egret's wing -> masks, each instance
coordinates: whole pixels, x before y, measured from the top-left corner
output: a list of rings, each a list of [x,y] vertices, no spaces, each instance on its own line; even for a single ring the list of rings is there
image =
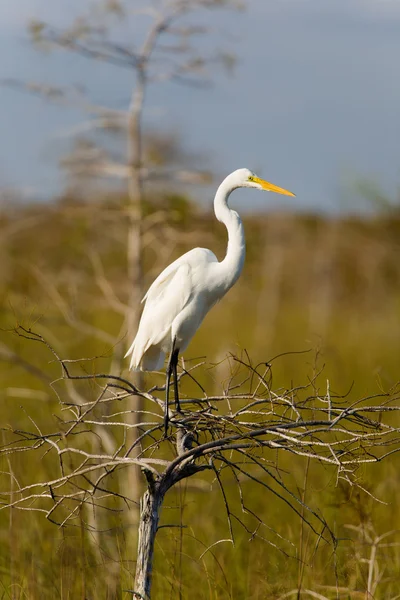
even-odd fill
[[[177,265],[173,270],[168,267],[168,275],[164,272],[156,280],[149,289],[145,297],[145,306],[141,318],[137,334],[126,355],[132,354],[131,367],[138,367],[143,356],[150,347],[162,343],[166,337],[176,316],[183,310],[191,296],[190,264],[184,263]]]
[[[151,285],[142,300],[142,303],[150,299],[154,299],[160,293],[168,286],[168,282],[174,277],[181,266],[186,265],[193,269],[201,263],[218,261],[214,254],[210,250],[202,248],[194,248],[177,259],[163,270]]]
[[[162,339],[164,329],[170,327],[176,316],[183,310],[190,298],[192,292],[191,273],[191,269],[190,265],[186,263],[182,263],[174,270],[160,280],[156,280],[151,287],[146,294],[145,305],[141,319],[141,323],[148,320],[152,320],[152,329],[160,333]],[[154,338],[151,343],[159,343]],[[156,287],[154,283],[157,283]]]
[[[217,261],[215,255],[208,249],[196,248],[183,255],[166,268],[156,279],[150,287],[143,299],[145,305],[136,337],[126,355],[132,354],[131,367],[135,368],[139,366],[143,356],[150,347],[162,344],[168,334],[174,320],[185,307],[191,298],[193,291],[193,275],[197,269],[206,263]]]
[[[175,276],[178,271],[181,264],[181,260],[179,259],[164,269],[151,285],[143,298],[141,302],[144,303],[150,302],[154,302],[157,297],[164,292],[167,287],[169,283]]]

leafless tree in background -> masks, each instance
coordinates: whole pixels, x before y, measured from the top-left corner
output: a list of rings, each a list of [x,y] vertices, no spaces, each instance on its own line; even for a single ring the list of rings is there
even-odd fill
[[[102,293],[122,319],[122,325],[118,334],[113,336],[74,319],[69,308],[50,280],[46,280],[41,272],[36,273],[70,324],[114,346],[128,331],[130,336],[134,335],[139,321],[142,298],[144,294],[143,253],[146,234],[154,236],[152,232],[156,223],[147,222],[143,212],[146,185],[166,182],[170,185],[179,182],[198,183],[208,179],[207,174],[174,164],[153,164],[144,148],[143,113],[149,84],[171,81],[185,85],[202,86],[209,84],[209,68],[219,64],[230,68],[233,59],[230,54],[209,48],[198,51],[197,38],[206,36],[211,32],[207,26],[197,24],[198,15],[203,11],[226,7],[237,8],[240,4],[223,0],[174,0],[158,2],[131,3],[124,0],[101,0],[90,6],[88,13],[77,18],[70,26],[59,29],[43,21],[33,21],[29,27],[34,45],[47,49],[58,48],[124,69],[134,81],[128,111],[95,105],[87,99],[82,88],[66,90],[34,82],[5,82],[59,103],[79,105],[90,117],[74,131],[83,139],[64,163],[73,178],[116,178],[127,183],[128,201],[121,214],[121,219],[127,219],[126,270],[129,293],[126,301],[118,297],[113,290],[99,256],[91,252],[92,265]],[[87,139],[87,134],[105,132],[122,134],[126,141],[126,152],[116,160],[107,148]],[[130,399],[132,410],[125,415],[131,426],[127,430],[132,456],[138,451],[137,434],[143,406],[141,396],[132,395]],[[146,18],[146,30],[142,36],[136,29],[133,40],[119,37],[120,25],[130,20],[134,29],[134,20]],[[138,502],[141,488],[140,470],[133,466],[126,481],[126,493],[135,494]],[[120,343],[115,348],[112,373],[120,373],[123,368],[124,345]],[[170,143],[166,151],[173,155],[175,145]],[[131,509],[132,522],[136,523],[137,511]],[[141,388],[141,380],[137,378],[136,384]]]

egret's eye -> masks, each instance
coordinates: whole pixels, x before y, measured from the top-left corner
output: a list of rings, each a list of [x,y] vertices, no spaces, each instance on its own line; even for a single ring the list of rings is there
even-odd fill
[[[254,179],[254,178],[251,174],[248,178],[248,181],[253,181]]]

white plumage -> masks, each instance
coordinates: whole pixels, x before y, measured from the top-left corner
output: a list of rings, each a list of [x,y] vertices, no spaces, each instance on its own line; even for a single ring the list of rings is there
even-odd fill
[[[178,259],[170,265],[158,276],[149,289],[143,300],[145,304],[136,337],[127,354],[131,354],[130,368],[144,370],[158,370],[162,368],[166,353],[170,351],[174,334],[177,335],[177,344],[181,351],[185,350],[188,344],[207,312],[214,302],[206,290],[204,285],[210,274],[209,267],[212,263],[219,264],[215,256],[211,251],[200,248],[195,248]]]
[[[218,188],[214,202],[215,217],[226,226],[228,234],[228,245],[225,257],[220,263],[212,251],[202,248],[196,248],[186,253],[163,270],[150,287],[143,299],[145,304],[136,336],[126,355],[131,355],[130,368],[136,370],[158,370],[162,368],[167,353],[174,349],[177,354],[184,351],[209,310],[221,299],[237,280],[242,270],[245,256],[245,239],[243,225],[239,215],[228,207],[227,200],[233,190],[240,187],[251,187],[293,196],[294,194],[264,181],[247,169],[239,169],[228,176]]]

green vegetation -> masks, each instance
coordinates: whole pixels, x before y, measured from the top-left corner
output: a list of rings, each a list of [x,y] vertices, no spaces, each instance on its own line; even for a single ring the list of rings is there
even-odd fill
[[[254,363],[271,361],[277,354],[290,353],[272,361],[272,389],[304,385],[319,372],[315,385],[325,393],[328,379],[331,393],[347,395],[348,401],[392,388],[399,379],[400,262],[399,258],[400,218],[388,217],[327,219],[311,215],[278,214],[246,218],[248,256],[244,274],[230,294],[210,313],[184,358],[206,357],[196,376],[209,393],[220,392],[231,371],[225,356],[247,352]],[[212,476],[194,477],[167,494],[161,524],[184,524],[184,528],[162,528],[157,537],[153,599],[224,599],[307,598],[308,589],[324,598],[365,599],[368,586],[376,600],[394,598],[399,592],[400,557],[399,462],[397,455],[358,473],[363,486],[385,503],[336,482],[330,470],[294,457],[283,458],[279,468],[290,473],[294,489],[316,511],[324,515],[340,541],[336,549],[316,538],[289,507],[248,482],[242,482],[253,507],[272,528],[261,534],[277,547],[256,538],[235,523],[236,546],[225,541],[211,547],[212,543],[230,537],[222,497]],[[50,382],[59,377],[59,369],[45,348],[17,336],[13,331],[18,322],[44,335],[64,358],[98,357],[80,369],[109,372],[114,354],[127,340],[116,339],[123,320],[116,306],[128,300],[129,288],[125,274],[127,221],[120,198],[116,197],[106,202],[88,203],[68,197],[48,205],[5,207],[0,216],[0,327],[0,383],[3,445],[9,428],[32,428],[31,418],[46,432],[63,414]],[[136,535],[126,525],[127,506],[115,503],[103,518],[101,533],[85,531],[88,515],[80,515],[75,526],[59,527],[37,512],[0,511],[0,598],[40,600],[79,598],[98,599],[128,598],[133,585],[134,557],[129,541]],[[211,215],[199,215],[197,224],[191,217],[196,209],[184,198],[172,195],[147,202],[145,215],[153,217],[144,237],[146,283],[173,258],[196,244],[211,247],[221,257],[226,245],[225,232]],[[26,452],[1,458],[1,492],[51,476],[54,469],[50,455]],[[231,503],[241,510],[239,500],[225,473]],[[199,393],[193,381],[185,380],[183,392]],[[91,399],[96,392],[88,383],[78,390]],[[162,381],[157,374],[149,374],[146,382]],[[304,593],[284,596],[300,587]],[[368,562],[376,551],[374,570]],[[254,528],[251,514],[243,517]]]

